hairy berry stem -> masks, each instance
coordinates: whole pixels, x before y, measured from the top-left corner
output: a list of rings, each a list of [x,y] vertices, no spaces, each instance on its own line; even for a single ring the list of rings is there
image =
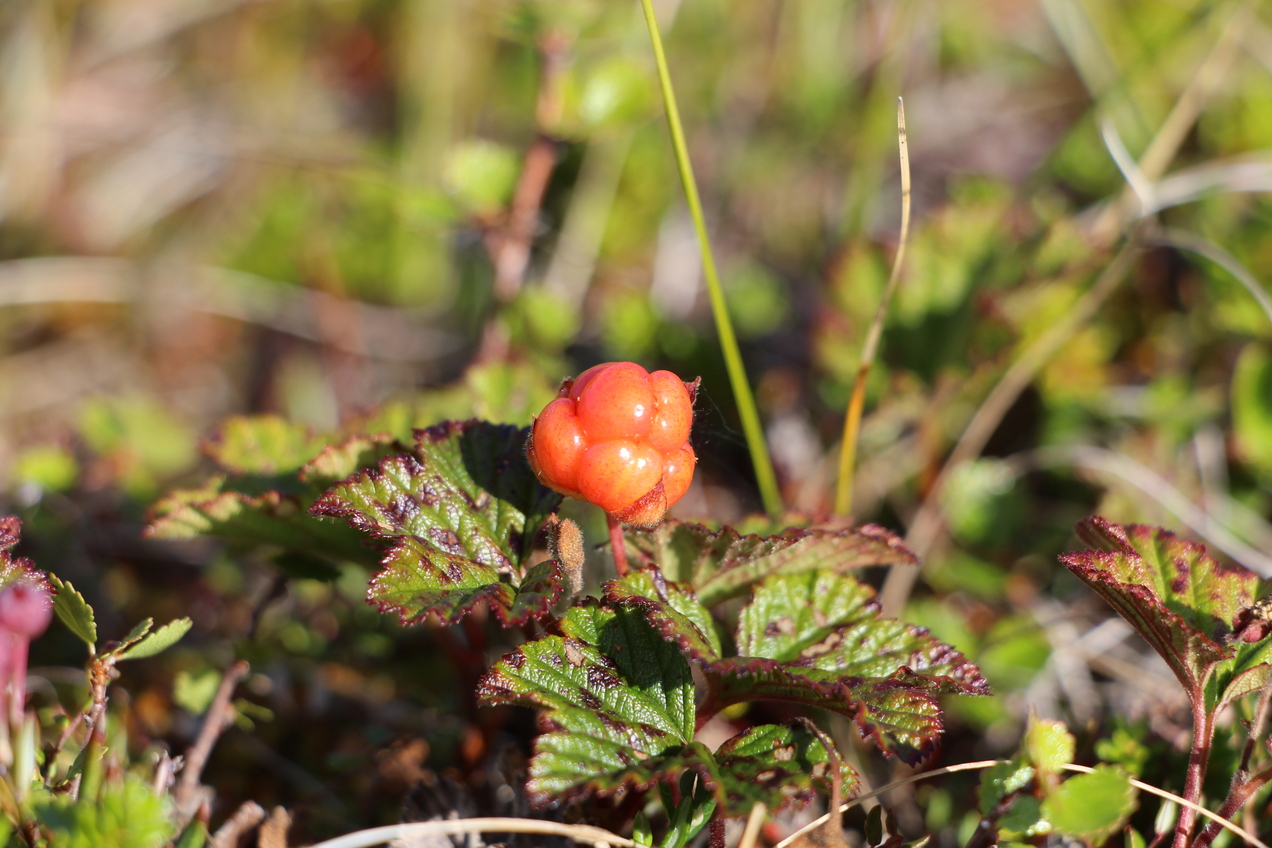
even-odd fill
[[[616,571],[619,577],[627,576],[629,568],[621,522],[607,514],[607,520],[612,551],[615,563]]]

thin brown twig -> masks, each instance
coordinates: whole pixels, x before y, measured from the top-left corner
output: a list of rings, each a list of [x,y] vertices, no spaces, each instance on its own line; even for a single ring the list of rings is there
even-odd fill
[[[1138,163],[1138,171],[1144,182],[1151,185],[1161,178],[1199,117],[1204,106],[1223,81],[1228,67],[1249,25],[1253,4],[1245,1],[1228,21],[1216,42],[1160,127]],[[1137,215],[1140,200],[1130,184],[1103,209],[1092,228],[1093,237],[1102,242],[1110,242],[1127,221]]]
[[[234,848],[242,836],[256,827],[266,818],[266,812],[260,805],[253,801],[247,801],[212,835],[209,841],[210,848]]]
[[[487,231],[485,243],[494,271],[493,293],[496,307],[512,300],[519,292],[527,270],[542,202],[558,159],[559,144],[550,129],[559,122],[563,100],[562,89],[571,39],[561,32],[548,32],[539,41],[541,72],[535,112],[538,133],[525,153],[521,170],[508,211],[501,224]],[[486,325],[477,359],[481,361],[499,360],[506,354],[508,342],[506,330],[499,324],[496,313]]]
[[[836,515],[849,515],[852,505],[857,443],[864,404],[866,384],[871,366],[878,352],[888,307],[899,285],[908,238],[911,213],[911,179],[903,99],[897,98],[897,119],[901,188],[901,226],[896,253],[888,280],[863,344],[860,364],[846,412],[842,437],[838,479],[835,494],[834,510]]]
[[[534,819],[490,817],[402,824],[379,827],[344,835],[310,846],[310,848],[362,848],[383,844],[393,840],[474,833],[516,833],[560,836],[582,843],[613,848],[639,848],[634,841],[592,825],[570,824]]]
[[[1041,370],[1083,324],[1090,320],[1128,274],[1138,253],[1138,227],[1083,296],[1062,319],[1054,324],[1014,361],[975,412],[950,454],[912,521],[905,542],[921,559],[930,551],[944,526],[940,497],[941,490],[953,469],[979,455],[1006,413]],[[895,615],[906,600],[917,576],[915,569],[893,568],[886,579],[880,598],[885,615]]]
[[[183,825],[193,814],[197,801],[201,775],[216,740],[234,719],[231,701],[235,688],[250,672],[250,665],[245,661],[238,661],[227,670],[208,709],[198,736],[184,758],[184,765],[174,799]]]
[[[268,818],[261,826],[258,837],[258,848],[288,848],[287,834],[291,824],[291,816],[283,806],[277,806],[271,812]]]
[[[840,813],[865,801],[906,785],[954,773],[984,769],[1010,762],[1006,760],[996,759],[962,763],[903,778],[851,799],[840,807]],[[1138,789],[1164,799],[1172,801],[1218,823],[1223,827],[1257,848],[1272,848],[1252,834],[1229,820],[1175,794],[1132,778],[1127,782]],[[804,826],[778,843],[775,848],[790,848],[800,837],[824,823],[832,815],[828,813]],[[1095,773],[1093,768],[1066,762],[1059,767],[1063,770],[1087,774]],[[347,848],[333,845],[329,848]]]

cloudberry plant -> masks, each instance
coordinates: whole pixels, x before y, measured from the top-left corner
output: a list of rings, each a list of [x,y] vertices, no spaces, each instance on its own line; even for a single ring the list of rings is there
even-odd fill
[[[535,421],[527,447],[527,458],[539,481],[559,493],[598,505],[615,521],[638,526],[654,526],[688,490],[697,460],[689,440],[697,382],[685,383],[669,371],[648,372],[635,362],[599,364],[563,384],[556,399],[549,403]]]

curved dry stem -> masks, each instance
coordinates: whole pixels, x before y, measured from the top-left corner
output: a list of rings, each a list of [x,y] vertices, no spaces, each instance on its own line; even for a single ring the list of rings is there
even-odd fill
[[[1102,448],[1078,445],[1041,448],[1014,456],[1008,461],[1016,474],[1031,469],[1059,465],[1077,466],[1113,475],[1136,487],[1142,493],[1172,514],[1197,535],[1236,561],[1265,577],[1272,577],[1272,558],[1246,544],[1196,506],[1180,491],[1151,469],[1123,455]]]
[[[861,795],[842,805],[839,810],[840,815],[857,804],[909,784],[952,773],[984,769],[1010,762],[1002,759],[996,759],[958,764],[903,778]],[[1272,848],[1235,823],[1177,795],[1132,778],[1127,781],[1139,790],[1176,803],[1208,819],[1238,836],[1256,848]],[[788,848],[796,839],[826,822],[831,817],[829,813],[804,826],[778,843],[774,848]],[[1095,772],[1094,768],[1070,763],[1059,766],[1064,770],[1088,774]],[[314,848],[326,848],[326,846],[314,846]]]
[[[1255,277],[1242,263],[1229,253],[1218,246],[1199,236],[1182,230],[1164,229],[1161,234],[1150,239],[1151,243],[1189,251],[1200,255],[1219,265],[1236,279],[1256,301],[1270,321],[1272,321],[1272,298]]]
[[[1090,320],[1128,274],[1137,255],[1138,243],[1136,230],[1090,288],[1059,322],[1054,324],[1014,361],[975,412],[949,456],[910,525],[905,542],[921,559],[929,552],[944,525],[939,494],[952,469],[979,455],[1006,413],[1041,370],[1083,324]],[[904,603],[917,576],[917,570],[893,568],[887,577],[880,598],[885,615],[895,616]]]
[[[395,840],[470,833],[494,832],[535,834],[566,837],[579,843],[612,848],[637,848],[636,843],[598,827],[519,818],[486,817],[433,822],[410,823],[380,827],[359,831],[313,845],[309,848],[367,848]]]
[[[886,287],[871,323],[862,349],[861,360],[845,418],[834,507],[835,514],[846,515],[851,511],[857,442],[863,410],[866,381],[881,340],[883,326],[888,306],[898,286],[908,238],[911,212],[911,182],[903,99],[898,98],[897,113],[900,166],[902,219],[897,250]]]
[[[1251,20],[1252,4],[1244,1],[1230,18],[1216,42],[1160,127],[1134,170],[1147,186],[1151,186],[1161,178],[1199,117],[1205,104],[1223,82],[1229,65],[1238,49]],[[1137,217],[1141,198],[1134,186],[1129,183],[1122,193],[1104,207],[1091,230],[1098,241],[1111,242],[1115,234],[1125,226],[1126,222]]]

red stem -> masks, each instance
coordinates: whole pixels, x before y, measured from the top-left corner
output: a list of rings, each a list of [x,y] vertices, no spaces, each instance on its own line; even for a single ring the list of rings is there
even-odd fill
[[[1202,785],[1213,737],[1213,715],[1206,710],[1203,694],[1199,693],[1193,700],[1193,717],[1194,731],[1183,797],[1194,804],[1199,803],[1202,790]],[[1181,810],[1174,837],[1173,848],[1186,848],[1197,815],[1195,810],[1189,807],[1185,807]]]
[[[1233,789],[1217,814],[1223,818],[1231,820],[1258,791],[1272,779],[1272,767],[1253,775],[1240,786]],[[1208,848],[1223,827],[1212,820],[1205,827],[1194,842],[1191,848]]]
[[[626,576],[629,570],[624,536],[621,523],[607,513],[607,520],[612,551],[615,563],[616,571],[619,577]]]

